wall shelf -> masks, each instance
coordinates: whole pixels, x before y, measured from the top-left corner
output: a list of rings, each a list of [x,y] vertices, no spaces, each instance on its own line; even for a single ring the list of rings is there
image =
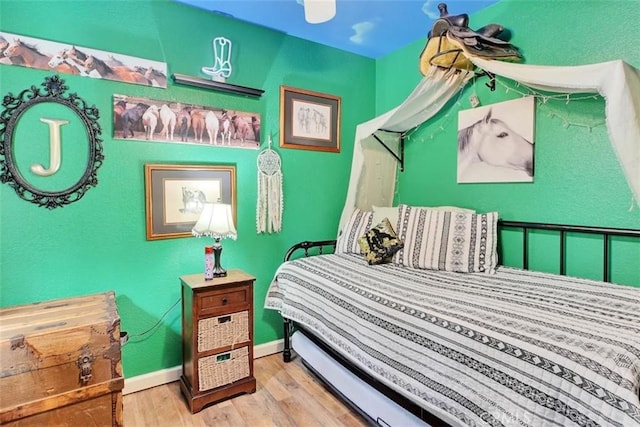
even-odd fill
[[[198,77],[174,73],[172,77],[175,83],[212,90],[254,97],[260,97],[264,92],[264,90],[247,87],[223,82],[219,82]]]

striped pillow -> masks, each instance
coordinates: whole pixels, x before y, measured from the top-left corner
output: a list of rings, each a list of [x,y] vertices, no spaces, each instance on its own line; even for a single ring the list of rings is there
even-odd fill
[[[398,238],[404,242],[404,248],[395,254],[393,263],[414,268],[474,273],[487,273],[494,274],[497,264],[497,230],[498,212],[479,214],[457,211],[448,211],[417,208],[405,205],[400,205]]]
[[[358,239],[366,233],[371,228],[372,222],[373,212],[369,211],[364,211],[356,208],[352,214],[347,224],[337,239],[335,251],[336,254],[343,253],[350,253],[363,254],[358,243]]]

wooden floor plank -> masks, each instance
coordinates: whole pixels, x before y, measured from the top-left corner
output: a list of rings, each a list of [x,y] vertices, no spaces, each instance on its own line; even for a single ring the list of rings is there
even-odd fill
[[[262,378],[258,380],[276,400],[283,400],[291,396],[291,390],[286,387],[278,378],[278,374],[284,370],[284,362],[276,363],[276,359],[270,357],[262,359],[271,359],[269,360],[264,360],[261,366],[264,366],[270,375],[266,378]],[[292,370],[295,366],[291,366]]]
[[[245,425],[250,425],[258,427],[272,425],[272,418],[265,407],[260,406],[259,402],[255,397],[256,394],[260,394],[260,387],[255,394],[241,396],[232,400],[233,406],[242,418]]]
[[[316,401],[324,407],[326,411],[334,414],[338,417],[345,413],[351,412],[349,408],[345,406],[343,402],[339,398],[332,394],[326,392],[326,388],[322,382],[316,376],[309,373],[309,371],[300,364],[297,364],[298,369],[291,369],[287,371],[292,378],[308,393],[316,397]]]
[[[306,385],[297,380],[300,379],[306,382],[310,381],[310,374],[302,375],[301,367],[294,365],[292,369],[282,370],[279,375],[288,385],[295,384],[296,386],[295,397],[294,402],[302,402],[304,406],[305,412],[309,417],[312,417],[322,425],[328,426],[337,425],[333,419],[345,412],[344,404],[338,402],[333,396],[328,394],[324,388],[316,387],[311,387],[311,392],[308,391],[309,384]],[[332,417],[327,420],[326,413],[332,413]],[[307,424],[298,424],[302,426]],[[288,403],[291,400],[287,399]],[[312,421],[306,421],[308,423]]]
[[[203,414],[206,424],[212,426],[231,427],[247,425],[231,401],[227,400],[216,405],[215,410],[203,410]]]
[[[279,401],[274,398],[268,391],[261,393],[257,393],[254,397],[257,403],[266,410],[268,417],[265,421],[265,426],[292,427],[296,427],[294,420],[285,412],[285,408],[280,405]]]
[[[291,417],[296,426],[315,427],[327,427],[331,425],[330,420],[330,416],[321,421],[316,418],[314,413],[308,410],[308,406],[309,402],[305,402],[295,397],[291,397],[279,402],[282,408],[283,407],[285,412]]]
[[[171,393],[168,387],[156,387],[150,390],[155,409],[157,419],[162,420],[167,423],[171,423],[173,425],[181,425],[184,421],[178,408],[174,405]]]
[[[165,388],[167,392],[171,397],[170,403],[172,410],[179,414],[179,418],[174,425],[181,426],[189,425],[195,427],[206,427],[206,425],[200,417],[193,417],[187,407],[187,405],[181,391],[179,382],[174,382],[160,388]]]
[[[124,425],[135,427],[204,427],[208,426],[231,427],[362,427],[367,425],[365,420],[328,391],[321,382],[309,373],[299,360],[295,360],[290,363],[283,363],[281,354],[275,354],[254,360],[254,375],[257,381],[257,389],[255,393],[242,395],[206,407],[195,415],[191,413],[185,400],[181,393],[178,381],[123,396],[124,412]]]

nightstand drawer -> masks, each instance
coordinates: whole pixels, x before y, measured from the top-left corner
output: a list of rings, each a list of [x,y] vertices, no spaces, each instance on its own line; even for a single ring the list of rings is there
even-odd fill
[[[229,306],[235,306],[248,304],[249,287],[241,287],[243,288],[238,288],[225,292],[206,293],[201,296],[200,303],[201,310],[205,311],[217,310]]]

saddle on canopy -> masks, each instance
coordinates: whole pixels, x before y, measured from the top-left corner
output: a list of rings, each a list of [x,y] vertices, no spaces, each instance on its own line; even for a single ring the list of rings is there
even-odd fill
[[[432,66],[470,70],[475,66],[469,59],[470,56],[476,56],[488,59],[494,59],[510,61],[518,61],[523,58],[518,49],[507,41],[498,38],[505,28],[498,24],[489,24],[475,31],[468,27],[468,14],[449,15],[446,4],[440,3],[438,7],[441,16],[434,23],[428,35],[428,41],[420,55],[420,70],[423,75],[427,74],[428,69]]]

